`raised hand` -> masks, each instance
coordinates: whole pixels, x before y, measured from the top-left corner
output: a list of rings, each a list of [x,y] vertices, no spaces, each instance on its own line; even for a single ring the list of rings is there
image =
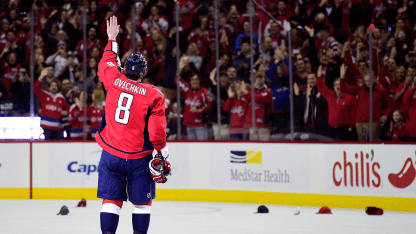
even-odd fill
[[[227,90],[228,98],[234,98],[235,97],[235,93],[233,89],[231,88],[230,88]]]
[[[321,64],[318,68],[317,73],[317,77],[321,77],[322,75],[322,66]]]
[[[174,27],[170,30],[169,34],[169,38],[172,38],[173,36],[176,32],[176,27]]]
[[[293,86],[294,92],[295,95],[298,96],[300,95],[300,89],[296,82],[295,82]]]
[[[116,40],[116,38],[119,32],[120,27],[121,26],[117,24],[117,17],[113,16],[107,21],[107,31],[108,39],[111,40]]]
[[[342,64],[340,68],[340,77],[345,78],[345,75],[348,67],[344,64]]]
[[[309,26],[304,26],[305,30],[307,31],[311,38],[312,36],[313,38],[314,33],[314,29],[312,28],[307,27]]]
[[[307,88],[306,91],[308,92],[306,92],[308,97],[311,96],[311,85],[309,84],[307,84]]]

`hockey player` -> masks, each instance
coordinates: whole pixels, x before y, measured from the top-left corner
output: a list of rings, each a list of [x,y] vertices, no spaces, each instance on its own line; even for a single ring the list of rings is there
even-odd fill
[[[169,154],[165,139],[166,139],[165,99],[162,93],[154,86],[140,83],[147,72],[147,62],[141,54],[132,54],[127,58],[124,70],[120,67],[118,55],[118,46],[116,39],[120,27],[117,23],[117,19],[114,15],[107,22],[107,33],[109,40],[99,64],[98,76],[106,88],[107,94],[104,116],[95,138],[97,142],[103,149],[98,169],[99,173],[97,197],[104,199],[100,217],[102,234],[108,234],[115,233],[118,225],[119,213],[123,203],[128,197],[134,206],[132,221],[134,234],[146,234],[149,226],[152,201],[155,197],[155,182],[162,183],[166,182],[166,177],[170,172]],[[158,153],[153,159],[152,153],[155,148]]]

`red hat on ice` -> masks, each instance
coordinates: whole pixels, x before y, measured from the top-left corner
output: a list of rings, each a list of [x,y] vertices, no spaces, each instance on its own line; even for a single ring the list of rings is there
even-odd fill
[[[384,211],[380,208],[376,207],[366,207],[366,213],[369,215],[383,215]]]
[[[82,200],[78,203],[77,207],[86,207],[86,201],[83,197]]]
[[[316,214],[332,214],[331,209],[329,207],[325,206],[321,208],[320,209]]]

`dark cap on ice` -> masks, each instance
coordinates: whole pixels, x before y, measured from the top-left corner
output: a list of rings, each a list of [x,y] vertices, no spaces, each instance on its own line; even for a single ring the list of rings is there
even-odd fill
[[[67,215],[69,212],[68,207],[64,205],[65,206],[62,206],[58,214],[56,215]]]
[[[262,205],[260,206],[259,206],[256,213],[269,213],[269,211],[267,207],[263,205]]]

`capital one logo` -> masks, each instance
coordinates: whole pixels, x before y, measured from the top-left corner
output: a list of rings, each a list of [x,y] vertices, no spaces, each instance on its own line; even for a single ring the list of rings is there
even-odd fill
[[[69,163],[67,167],[67,170],[71,173],[85,173],[88,175],[92,174],[90,173],[98,172],[98,166],[96,165],[92,165],[80,164],[76,161],[72,161],[74,162]]]
[[[368,153],[364,154],[362,150],[360,153],[355,153],[355,157],[347,157],[346,151],[343,152],[343,160],[334,163],[332,173],[335,186],[356,187],[373,187],[377,188],[380,187],[381,181],[380,174],[379,176],[380,165],[374,158],[374,152],[375,151],[371,150],[372,158]]]

